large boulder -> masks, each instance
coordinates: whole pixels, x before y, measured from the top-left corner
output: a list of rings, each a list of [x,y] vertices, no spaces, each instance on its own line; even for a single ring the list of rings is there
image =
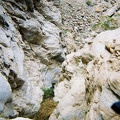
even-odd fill
[[[85,97],[85,91],[86,87],[85,84],[85,80],[86,78],[84,77],[85,71],[83,65],[83,64],[87,64],[85,63],[82,64],[82,61],[78,59],[81,58],[83,58],[85,53],[89,52],[85,49],[83,50],[81,52],[81,50],[75,53],[70,53],[72,54],[67,55],[66,60],[67,61],[63,62],[63,74],[60,79],[61,79],[61,82],[56,86],[54,91],[55,93],[55,95],[54,100],[60,103],[58,105],[57,107],[53,113],[50,117],[49,120],[71,120],[69,119],[83,120],[86,113],[87,105],[86,101],[84,101]],[[91,60],[93,60],[88,58],[89,63]],[[91,57],[92,58],[92,56],[90,53]]]
[[[13,93],[13,104],[16,110],[19,112],[20,116],[22,116],[33,117],[38,111],[40,107],[40,103],[42,102],[42,97],[43,93],[41,89],[43,85],[42,79],[41,77],[40,68],[41,70],[40,65],[41,63],[37,60],[30,60],[26,55],[25,59],[24,66],[26,73],[25,71],[26,76],[26,80],[22,87],[19,88],[14,90]]]

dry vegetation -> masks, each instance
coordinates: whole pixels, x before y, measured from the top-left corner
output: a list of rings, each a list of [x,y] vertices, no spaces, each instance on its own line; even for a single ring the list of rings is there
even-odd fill
[[[56,102],[52,99],[46,99],[42,102],[41,107],[37,115],[35,116],[35,120],[48,120],[48,119],[56,107],[58,103]]]

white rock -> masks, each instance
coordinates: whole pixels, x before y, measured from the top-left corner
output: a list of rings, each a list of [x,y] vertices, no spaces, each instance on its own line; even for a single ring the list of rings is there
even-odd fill
[[[40,65],[39,67],[40,63],[38,61],[34,62],[36,61],[29,60],[29,58],[26,58],[25,60],[24,67],[26,71],[26,80],[22,87],[18,90],[14,90],[13,96],[13,100],[14,106],[16,106],[17,111],[21,114],[23,115],[27,115],[29,117],[33,116],[39,109],[40,108],[40,104],[42,101],[42,97],[43,93],[41,89],[41,88],[43,85],[43,83],[41,77],[41,73],[39,72],[40,70]],[[23,112],[24,110],[24,114]]]
[[[114,41],[118,44],[120,44],[120,39],[119,41],[120,35],[120,28],[118,28],[118,29],[110,31],[111,30],[104,32],[103,32],[97,35],[93,40],[92,46],[92,50],[93,50],[97,57],[99,57],[100,60],[101,57],[107,60],[109,59],[111,54],[105,49],[105,44],[108,43],[113,44],[114,42]]]
[[[65,95],[65,93],[66,95],[70,88],[70,82],[66,80],[63,81],[59,83],[61,84],[57,84],[59,85],[54,89],[54,96],[55,94],[54,100],[56,101],[60,101]],[[62,91],[62,92],[61,93],[61,91]]]
[[[62,21],[61,16],[61,14],[59,10],[59,9],[54,6],[53,7],[53,3],[51,3],[44,1],[44,7],[42,9],[44,13],[46,16],[47,17],[48,17],[49,20],[58,26],[62,25],[61,24],[61,19]],[[46,19],[47,19],[48,18],[46,18]]]
[[[63,64],[63,75],[61,79],[62,81],[55,89],[55,95],[54,99],[59,101],[59,104],[50,117],[49,120],[68,120],[72,119],[79,120],[92,120],[96,119],[96,120],[100,119],[109,120],[119,120],[120,116],[115,113],[111,108],[112,104],[117,101],[119,101],[117,97],[118,96],[120,96],[119,91],[120,93],[119,76],[119,62],[115,52],[115,54],[111,53],[105,48],[106,44],[106,42],[111,44],[110,48],[114,46],[114,48],[120,44],[120,28],[118,28],[118,29],[110,31],[103,32],[98,35],[92,41],[94,42],[90,45],[85,45],[84,48],[76,52],[67,55],[66,60]],[[69,82],[70,89],[65,89],[64,85],[67,79]],[[86,62],[83,62],[83,57]]]
[[[3,30],[0,30],[0,44],[1,44],[6,47],[10,47],[10,41],[6,36]]]
[[[26,118],[18,117],[14,119],[10,119],[13,120],[31,120],[33,119]]]
[[[43,31],[42,33],[41,25],[37,20],[32,18],[32,19],[24,21],[21,25],[21,33],[23,34],[24,40],[25,38],[28,42],[35,43],[40,43],[41,40],[44,36]]]

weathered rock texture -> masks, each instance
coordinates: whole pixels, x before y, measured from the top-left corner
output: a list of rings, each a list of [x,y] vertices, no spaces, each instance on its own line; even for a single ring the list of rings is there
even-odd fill
[[[12,103],[12,91],[10,86],[5,77],[0,73],[0,113],[2,113],[1,116],[2,118],[2,116],[5,117],[3,116],[8,117],[13,117],[14,115],[14,113]]]
[[[40,108],[40,103],[42,102],[43,88],[54,88],[54,100],[58,102],[58,105],[48,120],[119,120],[120,116],[115,113],[111,108],[112,104],[120,99],[120,28],[118,28],[120,25],[120,4],[119,0],[68,0],[58,0],[0,0],[0,120],[20,116],[14,120],[27,120],[27,118],[20,118],[25,117],[32,118],[37,113]],[[62,17],[60,16],[62,11]],[[55,86],[51,85],[55,84]]]
[[[112,104],[117,101],[119,101],[120,96],[119,95],[119,77],[120,63],[119,50],[120,38],[119,40],[120,34],[120,28],[112,31],[108,31],[100,33],[100,32],[105,30],[114,29],[120,26],[119,19],[119,2],[115,0],[116,1],[111,1],[101,0],[97,1],[93,0],[83,0],[79,1],[75,0],[74,2],[71,0],[62,0],[60,9],[61,8],[63,23],[64,24],[63,29],[63,41],[65,48],[64,48],[67,55],[65,61],[62,65],[62,73],[60,77],[61,82],[57,85],[54,90],[55,94],[54,100],[59,102],[58,106],[48,120],[119,120],[120,118],[111,108]]]
[[[61,24],[61,17],[59,9],[53,5],[53,2],[41,1],[35,1],[29,0],[25,1],[13,0],[7,0],[3,1],[0,1],[0,87],[0,117],[10,117],[14,116],[13,109],[20,115],[18,116],[32,117],[39,110],[42,99],[43,92],[42,90],[42,86],[51,87],[52,83],[56,83],[59,82],[59,76],[61,72],[61,64],[65,58],[64,51],[62,50],[60,34],[61,31],[58,26]],[[51,15],[51,19],[46,19]],[[12,87],[12,92],[11,90]]]
[[[55,91],[55,95],[54,99],[55,101],[59,101],[59,103],[57,107],[51,116],[49,120],[119,120],[120,116],[115,113],[111,108],[112,104],[117,101],[119,101],[120,96],[119,92],[120,92],[120,53],[119,55],[120,49],[120,28],[115,30],[103,32],[98,35],[93,39],[91,44],[85,44],[85,45],[82,49],[72,53],[66,56],[66,59],[63,64],[63,71],[62,69],[63,74],[61,76],[61,82],[56,86]]]

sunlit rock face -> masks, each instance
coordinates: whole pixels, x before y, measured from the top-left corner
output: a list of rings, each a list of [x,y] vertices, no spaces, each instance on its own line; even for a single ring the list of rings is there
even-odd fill
[[[119,87],[120,89],[119,80],[120,58],[119,51],[120,39],[120,29],[118,28],[119,29],[103,32],[101,33],[95,37],[90,45],[86,44],[82,49],[76,52],[70,54],[66,56],[66,60],[64,61],[62,69],[61,82],[56,86],[55,91],[54,89],[55,95],[54,100],[59,102],[58,106],[50,117],[49,120],[68,120],[72,119],[79,120],[92,120],[94,119],[99,120],[97,119],[106,120],[119,120],[120,116],[114,112],[111,108],[112,104],[119,100]]]

